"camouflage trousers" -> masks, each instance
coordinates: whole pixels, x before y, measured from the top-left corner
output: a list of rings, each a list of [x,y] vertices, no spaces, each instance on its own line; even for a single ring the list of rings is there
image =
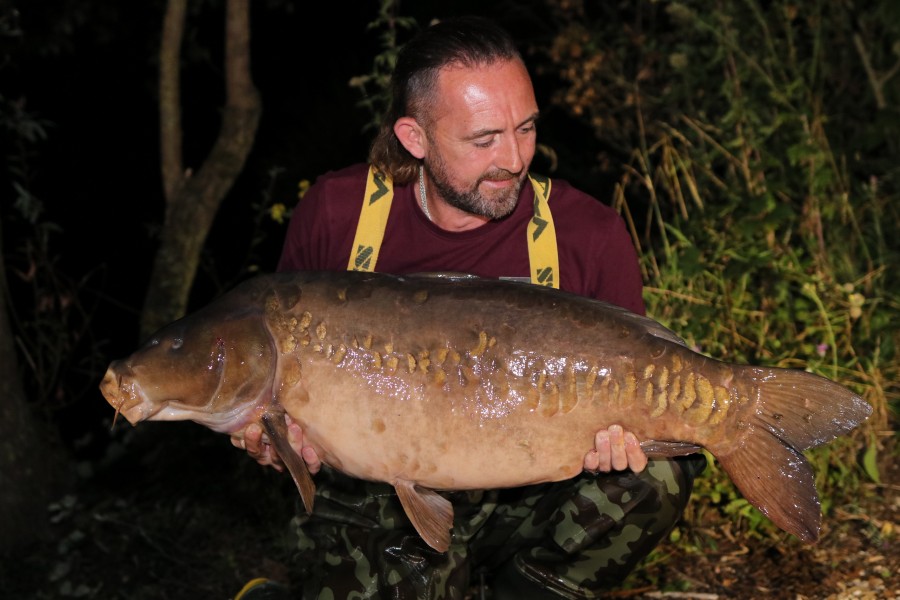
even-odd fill
[[[472,583],[486,573],[496,600],[504,597],[529,598],[596,598],[623,581],[628,574],[674,527],[689,499],[694,477],[706,467],[706,460],[702,453],[674,459],[652,460],[642,473],[583,474],[569,480],[514,489],[449,493],[455,514],[451,545],[447,553],[438,553],[425,544],[410,524],[391,485],[356,480],[327,469],[318,474],[314,516],[303,513],[292,521],[297,535],[304,599],[326,600],[383,598],[406,599],[462,599]]]

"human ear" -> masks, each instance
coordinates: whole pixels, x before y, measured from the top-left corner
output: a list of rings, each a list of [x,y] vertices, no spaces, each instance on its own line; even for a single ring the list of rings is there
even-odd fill
[[[393,129],[395,134],[400,142],[408,152],[416,158],[420,159],[424,158],[427,141],[424,131],[415,119],[411,117],[401,117],[395,123]]]

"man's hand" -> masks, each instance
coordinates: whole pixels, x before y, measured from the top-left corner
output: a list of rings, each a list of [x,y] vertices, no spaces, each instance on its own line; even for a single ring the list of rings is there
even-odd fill
[[[612,425],[607,429],[598,431],[595,436],[595,448],[586,454],[584,460],[584,469],[593,472],[601,472],[620,471],[628,468],[635,472],[640,472],[646,467],[648,460],[635,435],[630,432],[625,432],[620,425]]]
[[[261,426],[257,423],[251,423],[242,432],[238,432],[231,436],[232,444],[238,448],[245,449],[250,457],[254,459],[263,466],[271,466],[280,472],[284,470],[284,464],[268,437],[264,435]],[[306,463],[310,474],[316,474],[321,468],[321,461],[312,446],[306,444],[301,427],[292,420],[289,415],[285,414],[289,443],[296,453],[301,456]]]

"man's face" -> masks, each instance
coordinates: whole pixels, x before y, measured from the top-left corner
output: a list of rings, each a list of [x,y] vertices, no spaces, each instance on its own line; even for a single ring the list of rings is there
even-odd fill
[[[437,102],[432,108],[432,124],[428,132],[428,149],[424,161],[425,168],[434,186],[446,202],[464,211],[492,219],[502,218],[513,211],[535,151],[536,135],[535,123],[538,111],[531,80],[523,64],[518,61],[508,61],[475,68],[454,67],[442,69],[438,77]]]

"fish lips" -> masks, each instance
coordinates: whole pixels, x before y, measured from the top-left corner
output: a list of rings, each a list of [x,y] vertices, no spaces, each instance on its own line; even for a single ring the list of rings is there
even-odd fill
[[[120,414],[133,425],[150,418],[164,406],[163,404],[157,405],[155,410],[147,410],[152,406],[145,398],[139,387],[135,382],[133,371],[122,361],[114,361],[108,369],[100,385],[101,393],[107,401],[116,411],[115,421]]]

